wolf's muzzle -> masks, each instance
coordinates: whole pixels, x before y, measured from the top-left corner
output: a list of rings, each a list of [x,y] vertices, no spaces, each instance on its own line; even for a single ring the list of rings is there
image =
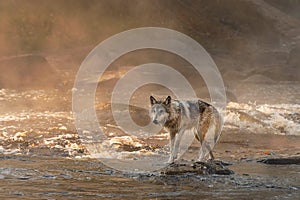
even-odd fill
[[[154,124],[158,124],[158,122],[155,118],[153,121]]]

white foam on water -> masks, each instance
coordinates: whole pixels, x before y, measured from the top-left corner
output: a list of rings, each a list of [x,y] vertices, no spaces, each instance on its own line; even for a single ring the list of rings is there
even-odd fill
[[[158,151],[146,149],[147,145],[136,137],[134,136],[115,136],[117,137],[112,137],[104,141],[100,144],[97,147],[97,153],[92,153],[93,157],[100,158],[105,158],[124,159],[138,159],[142,156],[153,156],[158,155]],[[127,147],[129,149],[131,149],[127,151],[123,149]]]
[[[253,132],[258,133],[282,134],[283,135],[300,135],[300,105],[296,104],[269,104],[257,105],[253,103],[243,104],[245,103],[234,103],[232,102],[228,104],[226,118],[225,127],[229,127],[229,126],[242,129],[246,129]]]

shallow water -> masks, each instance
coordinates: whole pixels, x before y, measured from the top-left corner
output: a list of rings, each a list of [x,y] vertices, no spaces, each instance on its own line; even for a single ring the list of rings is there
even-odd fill
[[[191,199],[195,198],[210,199],[214,198],[221,199],[295,199],[299,194],[299,176],[300,166],[293,166],[271,167],[254,163],[250,164],[244,163],[231,166],[238,174],[227,176],[210,175],[202,176],[189,175],[175,176],[162,176],[158,174],[145,173],[147,174],[122,173],[109,169],[102,164],[98,160],[88,159],[73,159],[46,157],[24,156],[0,156],[1,165],[0,178],[0,199],[97,199],[104,199],[108,198],[117,199]],[[274,171],[274,169],[280,171],[280,176]]]

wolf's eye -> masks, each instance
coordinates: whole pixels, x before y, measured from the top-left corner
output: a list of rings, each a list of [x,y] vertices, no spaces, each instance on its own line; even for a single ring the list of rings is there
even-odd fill
[[[159,113],[163,113],[163,110],[159,110]]]

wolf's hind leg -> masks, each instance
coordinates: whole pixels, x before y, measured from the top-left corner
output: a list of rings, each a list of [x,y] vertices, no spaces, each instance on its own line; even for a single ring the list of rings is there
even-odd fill
[[[201,145],[199,159],[198,157],[198,161],[203,161],[206,153],[205,152],[203,146],[204,145]]]
[[[208,143],[207,145],[206,143],[206,148],[207,148],[209,152],[210,160],[214,160],[214,156],[211,148]]]
[[[213,160],[214,160],[214,156],[212,152],[212,150],[209,144],[205,141],[204,141],[201,146],[200,151],[199,159],[197,160],[202,161],[204,161],[205,158],[208,153],[209,153],[210,159]]]

